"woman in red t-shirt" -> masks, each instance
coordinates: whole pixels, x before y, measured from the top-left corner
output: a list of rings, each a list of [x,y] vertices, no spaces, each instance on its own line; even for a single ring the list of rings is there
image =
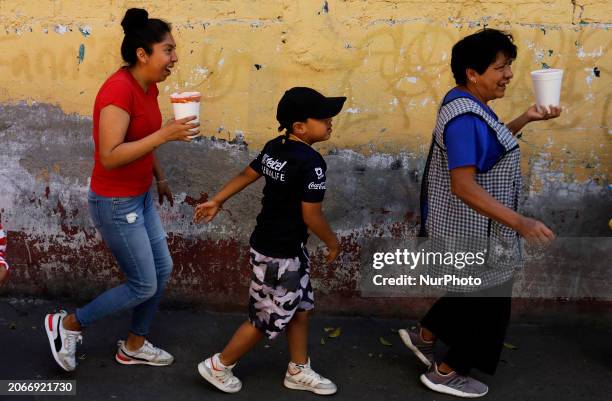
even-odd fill
[[[93,116],[94,164],[88,201],[92,222],[112,252],[126,277],[126,282],[105,292],[69,316],[65,311],[45,316],[45,325],[53,356],[62,369],[70,371],[76,368],[75,354],[76,344],[82,340],[81,329],[106,316],[133,308],[133,317],[127,341],[119,341],[115,361],[124,364],[170,365],[173,361],[173,356],[145,340],[172,268],[172,262],[163,227],[149,191],[154,175],[157,180],[157,187],[160,205],[165,197],[173,207],[172,195],[160,165],[153,151],[162,144],[172,141],[190,141],[190,136],[197,134],[198,124],[189,123],[195,116],[173,121],[162,127],[161,113],[157,102],[158,90],[155,83],[165,81],[177,60],[170,24],[158,19],[149,19],[147,11],[140,9],[129,9],[121,23],[125,33],[121,49],[122,56],[127,65],[111,75],[101,87],[95,100]]]

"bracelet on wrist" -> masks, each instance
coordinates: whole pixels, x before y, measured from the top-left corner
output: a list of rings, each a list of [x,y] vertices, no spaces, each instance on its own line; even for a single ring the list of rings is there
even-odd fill
[[[164,180],[157,180],[157,184],[163,183],[167,182],[167,179],[162,179]]]

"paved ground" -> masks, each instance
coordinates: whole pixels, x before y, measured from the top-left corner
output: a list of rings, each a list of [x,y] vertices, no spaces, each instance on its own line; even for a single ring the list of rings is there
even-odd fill
[[[190,309],[164,308],[160,311],[151,339],[153,343],[162,345],[174,354],[176,361],[172,367],[121,366],[114,362],[115,343],[125,332],[128,322],[128,315],[108,319],[87,330],[78,353],[80,365],[75,373],[64,373],[53,361],[42,324],[44,315],[58,306],[55,302],[31,299],[0,298],[0,379],[72,379],[77,381],[77,396],[50,398],[54,400],[236,400],[320,400],[321,396],[285,389],[282,384],[288,356],[285,339],[262,344],[240,362],[234,373],[243,380],[243,391],[234,395],[222,394],[200,378],[195,365],[205,357],[220,349],[243,319],[243,315],[213,313]],[[487,400],[589,400],[598,401],[609,400],[612,391],[612,313],[592,321],[582,316],[566,316],[564,320],[545,324],[519,323],[511,325],[507,341],[517,349],[505,349],[496,376],[476,375],[491,386]],[[411,323],[400,320],[315,316],[311,325],[311,358],[316,369],[336,382],[340,389],[333,400],[456,400],[429,391],[420,384],[418,377],[422,370],[420,364],[402,344],[395,330]],[[342,332],[339,338],[320,340],[326,336],[324,328],[342,326]],[[10,396],[2,399],[40,399],[44,397]],[[72,311],[75,305],[64,303],[62,307]],[[381,336],[393,345],[387,347],[381,343]]]

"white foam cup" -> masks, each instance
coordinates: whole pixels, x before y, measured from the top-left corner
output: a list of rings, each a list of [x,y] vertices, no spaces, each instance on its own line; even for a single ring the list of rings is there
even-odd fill
[[[170,95],[171,101],[172,103],[175,120],[191,116],[196,116],[196,119],[188,122],[189,123],[199,123],[200,111],[200,102],[201,96],[200,92],[184,92],[180,93],[174,93]],[[202,134],[200,134],[189,137],[194,138]],[[194,132],[200,128],[194,128]]]
[[[542,70],[531,71],[531,76],[536,98],[536,104],[539,109],[542,108],[550,112],[549,106],[559,106],[562,80],[563,76],[563,69],[542,69]]]

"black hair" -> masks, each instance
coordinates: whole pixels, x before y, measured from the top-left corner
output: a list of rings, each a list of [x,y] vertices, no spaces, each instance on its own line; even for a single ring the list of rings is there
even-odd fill
[[[135,65],[137,61],[136,49],[143,48],[147,54],[151,55],[153,44],[161,42],[167,33],[171,32],[171,25],[165,21],[158,19],[149,19],[147,10],[136,8],[129,8],[126,12],[121,24],[125,35],[121,47],[121,54],[123,59],[130,67]]]
[[[290,122],[284,123],[283,123],[278,127],[278,131],[280,132],[285,131],[285,133],[287,136],[293,133],[293,123],[298,122],[306,122],[304,121],[296,121],[298,120]]]
[[[306,120],[297,120],[290,122],[286,122],[280,123],[280,127],[279,125],[278,130],[280,132],[284,131],[283,136],[284,134],[283,143],[285,143],[289,140],[290,135],[293,134],[293,124],[296,122],[306,122]]]
[[[284,131],[287,133],[291,133],[292,129],[292,124],[286,123],[279,123],[281,124],[278,128],[278,132],[280,132]]]
[[[285,144],[289,140],[290,136],[293,132],[293,123],[281,123],[281,124],[278,129],[279,132],[282,132],[284,130],[282,143]]]
[[[456,84],[461,85],[465,85],[467,81],[466,69],[470,68],[482,75],[495,60],[500,52],[510,59],[515,59],[517,55],[517,48],[514,44],[512,34],[494,29],[486,28],[477,32],[465,37],[455,44],[452,49],[451,66],[452,71]]]

